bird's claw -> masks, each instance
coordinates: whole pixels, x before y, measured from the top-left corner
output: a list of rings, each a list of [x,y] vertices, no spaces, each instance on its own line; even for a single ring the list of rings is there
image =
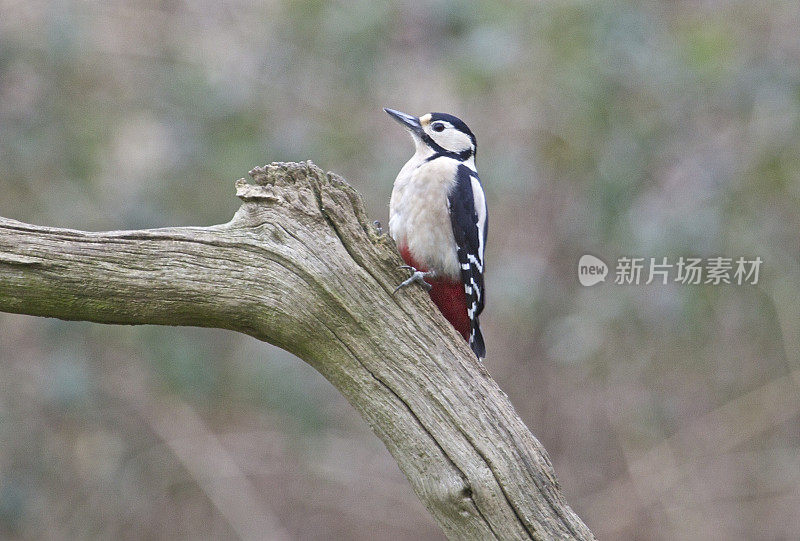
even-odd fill
[[[411,276],[397,286],[393,292],[393,295],[402,288],[416,282],[423,286],[426,291],[430,291],[432,289],[432,285],[425,281],[425,277],[430,277],[435,273],[428,271],[420,271],[409,265],[402,265],[397,268],[408,270],[412,272]]]

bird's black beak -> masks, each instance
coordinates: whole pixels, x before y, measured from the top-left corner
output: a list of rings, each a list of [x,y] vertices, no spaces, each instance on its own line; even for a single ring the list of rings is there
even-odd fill
[[[418,135],[422,130],[419,118],[399,111],[387,108],[383,110],[413,133]]]

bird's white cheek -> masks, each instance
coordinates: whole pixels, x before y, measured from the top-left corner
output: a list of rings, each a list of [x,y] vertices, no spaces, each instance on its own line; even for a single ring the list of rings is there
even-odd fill
[[[446,149],[455,152],[461,152],[470,148],[471,148],[471,141],[464,133],[452,129],[441,133],[434,133],[432,137],[437,144]]]

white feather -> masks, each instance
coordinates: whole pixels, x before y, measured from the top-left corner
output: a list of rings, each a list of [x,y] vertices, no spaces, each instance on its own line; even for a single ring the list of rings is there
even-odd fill
[[[425,146],[417,146],[417,152],[402,168],[395,182],[390,202],[389,232],[399,246],[406,246],[413,258],[420,264],[445,276],[455,279],[460,279],[460,266],[457,255],[457,245],[453,234],[448,202],[448,194],[456,180],[456,173],[459,161],[446,157],[440,157],[430,161],[425,161],[430,155]]]
[[[471,182],[474,201],[474,205],[478,219],[477,225],[478,229],[478,237],[479,245],[478,256],[480,260],[479,267],[479,271],[483,273],[484,249],[485,246],[484,231],[487,215],[487,210],[485,196],[480,183],[476,178],[472,177]]]

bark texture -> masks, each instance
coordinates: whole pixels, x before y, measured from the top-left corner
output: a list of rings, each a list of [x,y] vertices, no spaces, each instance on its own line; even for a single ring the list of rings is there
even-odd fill
[[[252,182],[237,180],[237,195],[244,201],[230,223],[209,227],[180,227],[130,231],[90,232],[34,226],[0,217],[0,311],[103,323],[183,325],[225,328],[245,333],[290,351],[313,366],[347,397],[389,449],[416,492],[450,539],[594,539],[590,531],[564,501],[545,450],[522,422],[507,398],[456,331],[443,319],[422,288],[412,287],[392,296],[392,289],[406,276],[397,268],[402,262],[390,237],[378,234],[367,218],[360,197],[345,181],[308,163],[276,163],[251,171]]]

